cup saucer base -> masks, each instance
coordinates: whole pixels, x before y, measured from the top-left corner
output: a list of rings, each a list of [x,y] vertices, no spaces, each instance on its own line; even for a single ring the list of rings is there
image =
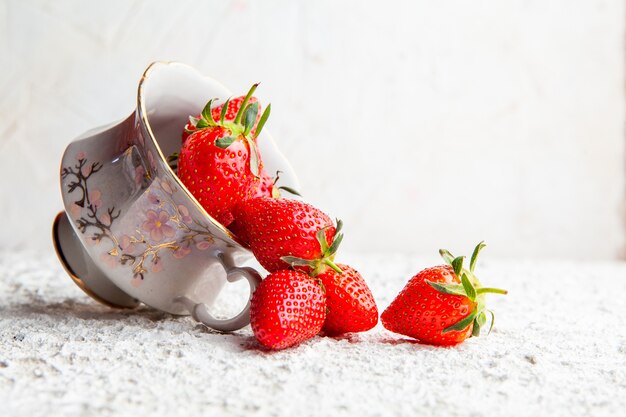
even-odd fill
[[[80,240],[72,228],[66,213],[61,211],[55,218],[52,231],[54,248],[59,259],[64,268],[76,285],[92,298],[101,303],[114,308],[132,309],[138,307],[140,302],[122,291],[107,278],[91,260],[90,256],[86,253]]]

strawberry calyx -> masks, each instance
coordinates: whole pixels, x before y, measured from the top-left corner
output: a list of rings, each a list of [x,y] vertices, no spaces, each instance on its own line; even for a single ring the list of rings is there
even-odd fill
[[[279,258],[293,267],[300,266],[310,267],[310,275],[314,277],[324,272],[329,267],[341,275],[343,272],[334,262],[335,256],[344,236],[341,230],[343,226],[343,222],[337,218],[334,237],[332,242],[329,246],[326,237],[326,232],[330,226],[325,227],[317,231],[316,238],[319,242],[322,254],[319,258],[310,260],[292,256],[284,256]]]
[[[222,149],[227,149],[237,138],[242,137],[247,143],[250,150],[250,170],[255,177],[260,178],[261,160],[259,151],[256,144],[256,140],[270,115],[271,109],[271,103],[265,108],[253,135],[251,132],[254,127],[259,110],[259,106],[258,101],[248,105],[249,101],[259,84],[255,83],[250,89],[241,104],[234,120],[230,121],[225,119],[229,104],[230,98],[225,101],[223,105],[219,120],[214,120],[212,113],[212,104],[215,99],[210,99],[203,109],[199,118],[189,116],[189,125],[195,128],[191,129],[186,128],[185,131],[190,134],[199,130],[220,127],[225,129],[230,132],[225,136],[216,139],[215,145]]]
[[[495,314],[490,310],[486,308],[485,301],[485,294],[490,293],[506,295],[508,291],[498,288],[482,287],[474,272],[479,252],[487,245],[481,241],[475,248],[472,254],[470,262],[469,270],[463,267],[465,256],[460,256],[456,257],[447,250],[442,248],[439,252],[443,259],[447,263],[453,268],[454,272],[461,279],[461,284],[445,284],[426,280],[425,282],[436,290],[442,293],[467,297],[474,303],[474,307],[469,315],[441,331],[445,333],[452,331],[461,331],[471,324],[472,326],[472,336],[480,336],[481,328],[487,323],[487,313],[491,316],[490,326],[488,332],[489,335],[493,327],[495,319]]]
[[[282,172],[283,171],[277,170],[272,185],[271,198],[278,199],[282,197],[281,192],[282,190],[296,196],[303,197],[298,191],[293,188],[286,186],[276,186]]]

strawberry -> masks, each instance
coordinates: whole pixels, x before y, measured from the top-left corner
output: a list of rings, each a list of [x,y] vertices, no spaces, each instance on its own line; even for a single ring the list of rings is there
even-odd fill
[[[230,122],[234,121],[246,97],[247,96],[241,96],[227,100],[226,102],[212,109],[211,113],[213,120],[220,120],[221,114],[225,104],[227,105],[227,109],[223,119]],[[197,129],[197,125],[203,115],[199,115],[195,117],[189,117],[189,123],[186,124],[182,135],[182,142],[184,143],[189,136]],[[260,102],[258,102],[257,97],[251,96],[248,100],[248,104],[258,103],[258,110],[257,117],[251,132],[254,135],[257,126],[261,116],[262,107]]]
[[[178,160],[178,175],[189,190],[208,213],[218,221],[226,226],[232,221],[231,210],[235,204],[252,197],[259,185],[262,165],[255,140],[269,116],[270,106],[267,107],[258,124],[256,133],[252,134],[251,130],[257,119],[258,111],[258,103],[246,104],[258,85],[254,84],[243,100],[235,117],[231,122],[224,119],[229,106],[225,104],[217,121],[212,117],[211,99],[202,111],[201,117],[196,124],[196,128],[182,146]]]
[[[299,192],[290,187],[277,185],[281,171],[277,171],[275,177],[270,177],[265,171],[261,171],[261,176],[260,183],[253,196],[253,198],[264,197],[271,197],[277,199],[281,197],[281,192],[284,191],[294,195],[301,196]],[[233,233],[247,246],[249,246],[249,241],[247,233],[249,226],[234,219],[228,227],[232,233]]]
[[[314,207],[304,202],[289,199],[261,197],[247,200],[235,206],[233,213],[234,218],[238,225],[238,229],[244,229],[241,237],[250,248],[261,265],[270,272],[288,268],[291,266],[314,275],[322,270],[325,264],[340,272],[333,262],[334,257],[343,235],[339,234],[330,218],[326,214]]]
[[[269,175],[263,170],[261,173],[259,185],[256,189],[255,193],[252,197],[273,197],[275,192],[275,179]]]
[[[269,176],[265,171],[261,171],[261,176],[260,183],[253,198],[258,197],[272,197],[276,199],[280,198],[283,190],[293,195],[302,196],[297,190],[287,186],[278,186],[277,183],[280,178],[281,171],[277,171],[275,177]]]
[[[246,97],[244,95],[228,100],[224,103],[216,107],[212,108],[211,113],[213,120],[220,120],[222,111],[225,105],[227,105],[227,109],[223,119],[228,122],[234,121],[241,106]],[[260,180],[253,193],[252,197],[257,197],[266,196],[271,197],[274,183],[274,179],[261,167]],[[189,136],[197,130],[197,126],[202,118],[202,114],[195,117],[189,117],[189,123],[186,124],[182,134],[183,145]],[[256,142],[256,130],[261,117],[262,106],[256,97],[252,96],[248,99],[248,104],[258,103],[258,110],[255,122],[250,132]],[[174,170],[177,167],[173,165]],[[176,154],[175,158],[179,157]]]
[[[252,329],[256,339],[264,346],[273,349],[283,349],[297,344],[313,337],[319,333],[324,322],[326,305],[324,293],[318,284],[312,279],[301,272],[290,270],[281,270],[271,274],[264,279],[257,288],[251,299],[250,316]]]
[[[371,291],[360,274],[356,270],[349,266],[341,264],[336,265],[342,270],[342,274],[329,267],[314,278],[320,280],[326,293],[327,309],[327,316],[323,328],[325,333],[332,336],[350,332],[363,332],[372,328],[378,323],[378,310]]]
[[[250,240],[247,232],[248,228],[246,224],[243,224],[234,217],[232,222],[228,226],[228,228],[244,245],[248,247],[250,246],[249,242]]]
[[[492,311],[485,309],[485,293],[507,294],[505,290],[481,287],[474,273],[475,264],[479,253],[485,245],[482,241],[476,247],[472,255],[469,270],[463,267],[464,257],[454,257],[449,251],[441,249],[440,253],[448,265],[437,266],[423,270],[412,278],[381,316],[382,325],[390,331],[412,337],[423,343],[446,346],[459,343],[471,336],[480,336],[481,327],[486,323],[486,312],[491,314],[490,332],[495,317]]]

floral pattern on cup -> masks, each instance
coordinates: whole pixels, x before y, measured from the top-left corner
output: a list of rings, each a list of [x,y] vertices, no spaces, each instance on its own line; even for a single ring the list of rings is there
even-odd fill
[[[157,211],[151,209],[146,212],[146,220],[143,224],[142,229],[150,234],[151,239],[156,242],[160,242],[165,238],[171,238],[175,236],[176,232],[172,226],[168,224],[170,217],[168,213],[164,210],[160,209]]]
[[[112,227],[120,216],[121,212],[113,206],[106,208],[101,190],[90,187],[89,179],[103,168],[100,162],[89,163],[85,152],[77,152],[74,166],[62,167],[61,177],[66,180],[68,194],[77,194],[77,198],[71,205],[70,215],[81,233],[88,235],[87,241],[89,245],[99,245],[106,240],[110,246],[99,257],[103,264],[111,268],[121,265],[133,268],[131,286],[138,287],[148,273],[158,273],[165,268],[164,253],[171,253],[171,259],[180,260],[192,253],[193,249],[201,251],[210,248],[214,238],[207,225],[193,218],[188,207],[175,202],[173,197],[179,190],[169,179],[153,181],[145,191],[147,195],[146,200],[150,206],[139,217],[135,234],[114,235]],[[137,177],[143,175],[142,168],[137,167]]]

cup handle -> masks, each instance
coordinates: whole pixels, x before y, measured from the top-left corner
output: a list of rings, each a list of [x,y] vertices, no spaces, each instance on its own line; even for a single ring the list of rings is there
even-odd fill
[[[227,275],[227,282],[235,282],[244,278],[248,281],[250,289],[250,295],[246,304],[242,310],[235,317],[227,319],[217,319],[210,313],[207,305],[203,303],[197,303],[185,296],[177,297],[176,301],[182,303],[190,313],[193,319],[200,322],[213,329],[224,332],[231,332],[242,328],[250,323],[250,300],[256,288],[260,283],[262,278],[256,270],[250,267],[236,267],[231,255],[221,252],[217,256],[223,265]]]

